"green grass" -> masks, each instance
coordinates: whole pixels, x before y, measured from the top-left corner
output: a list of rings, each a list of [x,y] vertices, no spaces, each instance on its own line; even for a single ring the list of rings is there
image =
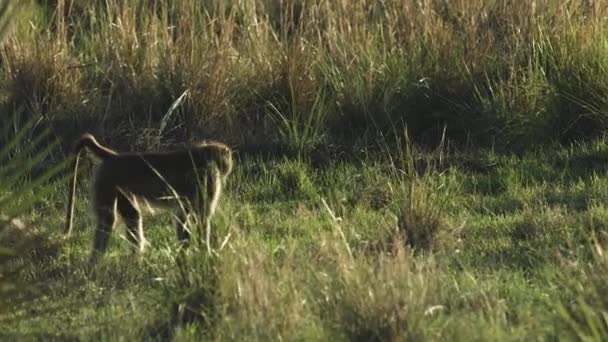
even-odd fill
[[[574,161],[597,158],[608,148],[602,139],[595,143],[513,156],[478,153],[476,157],[455,153],[446,154],[441,165],[407,176],[385,162],[338,162],[324,169],[314,169],[301,160],[240,160],[213,223],[217,256],[208,256],[205,249],[194,246],[180,257],[169,216],[149,217],[145,225],[150,247],[142,260],[131,254],[126,241],[119,237],[125,229],[119,225],[108,253],[93,274],[84,272],[93,226],[84,198],[77,208],[75,236],[52,253],[42,244],[18,261],[23,267],[18,277],[36,287],[38,296],[0,318],[0,337],[10,339],[98,339],[127,340],[153,338],[235,340],[407,340],[411,339],[442,340],[602,339],[608,333],[606,292],[608,194],[605,170],[586,167]],[[49,243],[58,240],[63,216],[62,195],[54,196],[32,214],[31,229]],[[442,220],[431,235],[431,250],[409,242],[400,229],[428,229],[429,219]],[[405,226],[398,224],[406,213],[419,215]],[[490,166],[483,170],[471,170],[472,161]]]

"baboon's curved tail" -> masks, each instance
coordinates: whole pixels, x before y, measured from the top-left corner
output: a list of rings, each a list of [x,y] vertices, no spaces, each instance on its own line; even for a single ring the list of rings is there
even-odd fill
[[[84,147],[88,148],[97,158],[103,159],[107,159],[117,155],[115,151],[103,146],[97,142],[93,135],[87,133],[82,135],[75,147],[74,152],[78,155]]]
[[[77,177],[77,173],[80,156],[81,152],[79,150],[76,154],[72,170],[73,172],[72,178],[70,181],[69,186],[68,201],[66,219],[66,224],[64,230],[64,235],[68,238],[71,234],[73,223],[74,202]]]
[[[117,155],[116,152],[99,144],[93,136],[87,133],[81,137],[74,148],[75,157],[72,169],[73,174],[69,184],[69,189],[67,210],[66,217],[66,224],[64,230],[64,236],[70,236],[72,231],[75,193],[79,161],[83,148],[87,148],[98,158],[102,159],[107,159]]]

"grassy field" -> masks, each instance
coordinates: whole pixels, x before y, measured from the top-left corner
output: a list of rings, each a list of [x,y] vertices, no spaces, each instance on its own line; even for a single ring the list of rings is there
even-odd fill
[[[45,200],[31,215],[27,224],[40,241],[14,263],[19,269],[19,279],[34,287],[33,299],[16,306],[0,320],[2,339],[73,339],[134,340],[152,338],[235,340],[404,340],[460,340],[603,339],[607,334],[608,260],[604,250],[608,228],[608,181],[604,175],[607,144],[602,140],[592,144],[509,157],[481,153],[475,157],[446,155],[442,164],[433,161],[424,173],[405,172],[410,168],[366,161],[333,164],[321,169],[296,160],[242,160],[231,178],[214,224],[216,256],[208,258],[205,248],[192,248],[179,259],[170,218],[159,216],[146,220],[146,235],[151,244],[143,260],[131,253],[120,226],[108,254],[92,274],[85,273],[93,224],[84,201],[78,208],[76,237],[64,243],[58,233],[63,222],[63,188]]]
[[[0,49],[0,340],[302,340],[389,341],[412,340],[605,340],[608,335],[608,141],[604,133],[608,125],[608,6],[599,1],[442,1],[438,0],[344,1],[194,1],[23,1],[11,23]],[[199,244],[179,252],[170,215],[145,216],[145,234],[150,244],[143,258],[131,253],[120,223],[107,254],[92,271],[86,267],[94,225],[88,199],[92,163],[85,163],[79,187],[74,237],[62,238],[67,190],[63,162],[72,143],[82,131],[90,131],[118,150],[164,149],[188,140],[213,137],[236,147],[235,166],[213,221],[213,257]]]

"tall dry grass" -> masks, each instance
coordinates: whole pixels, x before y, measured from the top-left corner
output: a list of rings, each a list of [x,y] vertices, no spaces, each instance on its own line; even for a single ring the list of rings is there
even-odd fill
[[[9,40],[3,44],[0,74],[4,87],[2,105],[4,109],[25,108],[31,114],[45,114],[47,122],[68,139],[84,128],[99,132],[120,143],[131,143],[140,135],[156,131],[168,108],[186,89],[189,94],[172,117],[164,138],[214,136],[246,145],[274,143],[299,150],[327,143],[349,146],[351,142],[389,132],[396,123],[407,123],[415,140],[435,143],[447,124],[447,138],[460,143],[492,143],[501,148],[519,148],[533,144],[578,139],[601,134],[607,126],[605,92],[608,83],[606,55],[606,17],[608,5],[598,1],[581,0],[491,1],[392,0],[380,2],[367,0],[347,1],[306,0],[274,1],[182,0],[169,3],[113,0],[98,2],[57,0],[30,2],[20,14],[22,20]]]

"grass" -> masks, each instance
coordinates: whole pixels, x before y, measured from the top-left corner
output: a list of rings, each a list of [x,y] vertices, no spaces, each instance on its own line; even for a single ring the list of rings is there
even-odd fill
[[[109,252],[93,275],[84,272],[93,222],[81,200],[74,237],[55,254],[48,255],[44,246],[23,258],[19,278],[37,286],[40,296],[4,315],[0,323],[3,338],[120,339],[231,340],[235,339],[340,340],[394,340],[411,339],[440,340],[601,339],[606,335],[605,274],[607,198],[604,171],[582,168],[571,161],[598,155],[594,152],[607,149],[604,140],[593,143],[530,153],[523,156],[497,156],[492,153],[478,153],[477,160],[493,160],[489,170],[472,171],[462,162],[473,157],[446,152],[442,172],[437,166],[405,179],[396,168],[381,162],[339,162],[325,169],[311,169],[305,161],[242,159],[229,183],[214,224],[217,256],[208,256],[205,249],[194,246],[180,257],[169,217],[159,216],[146,219],[146,234],[152,245],[143,261],[132,256],[119,228]],[[57,198],[51,198],[32,214],[32,230],[49,243],[58,239],[59,230],[53,231],[45,227],[60,226],[64,214]],[[437,220],[442,222],[428,238],[433,247],[430,251],[412,244],[400,233],[401,221],[413,213],[427,220],[415,221],[417,229]],[[429,155],[417,151],[411,158]]]
[[[608,334],[607,278],[608,215],[606,117],[608,6],[599,1],[371,1],[185,1],[52,1],[25,1],[16,8],[12,27],[0,19],[0,32],[6,36],[0,47],[0,116],[14,115],[0,137],[0,248],[0,285],[0,339],[13,340],[383,340],[604,340]],[[112,239],[110,250],[92,273],[85,268],[94,223],[86,200],[88,178],[81,182],[73,238],[61,238],[66,188],[58,172],[76,136],[89,130],[119,150],[150,150],[209,137],[235,145],[237,162],[213,222],[215,255],[195,245],[179,253],[169,215],[145,218],[146,235],[151,244],[142,260],[131,254],[120,227]]]
[[[364,0],[351,5],[324,1],[238,1],[216,0],[202,4],[193,0],[145,5],[140,1],[87,2],[58,0],[25,3],[20,9],[18,22],[1,50],[0,79],[4,85],[0,104],[9,111],[19,107],[30,115],[45,114],[45,124],[63,132],[68,142],[82,130],[91,130],[125,146],[146,142],[141,136],[159,136],[165,141],[178,141],[206,136],[220,136],[234,144],[249,145],[273,144],[302,154],[327,145],[346,147],[355,144],[371,145],[379,135],[390,136],[394,125],[407,124],[415,141],[433,145],[445,133],[449,141],[460,146],[492,143],[498,151],[524,150],[531,146],[599,137],[607,126],[605,93],[608,83],[606,57],[607,7],[599,2],[544,0],[513,5],[504,1],[397,1],[381,2]],[[168,109],[183,93],[188,92],[169,119],[164,116]]]

